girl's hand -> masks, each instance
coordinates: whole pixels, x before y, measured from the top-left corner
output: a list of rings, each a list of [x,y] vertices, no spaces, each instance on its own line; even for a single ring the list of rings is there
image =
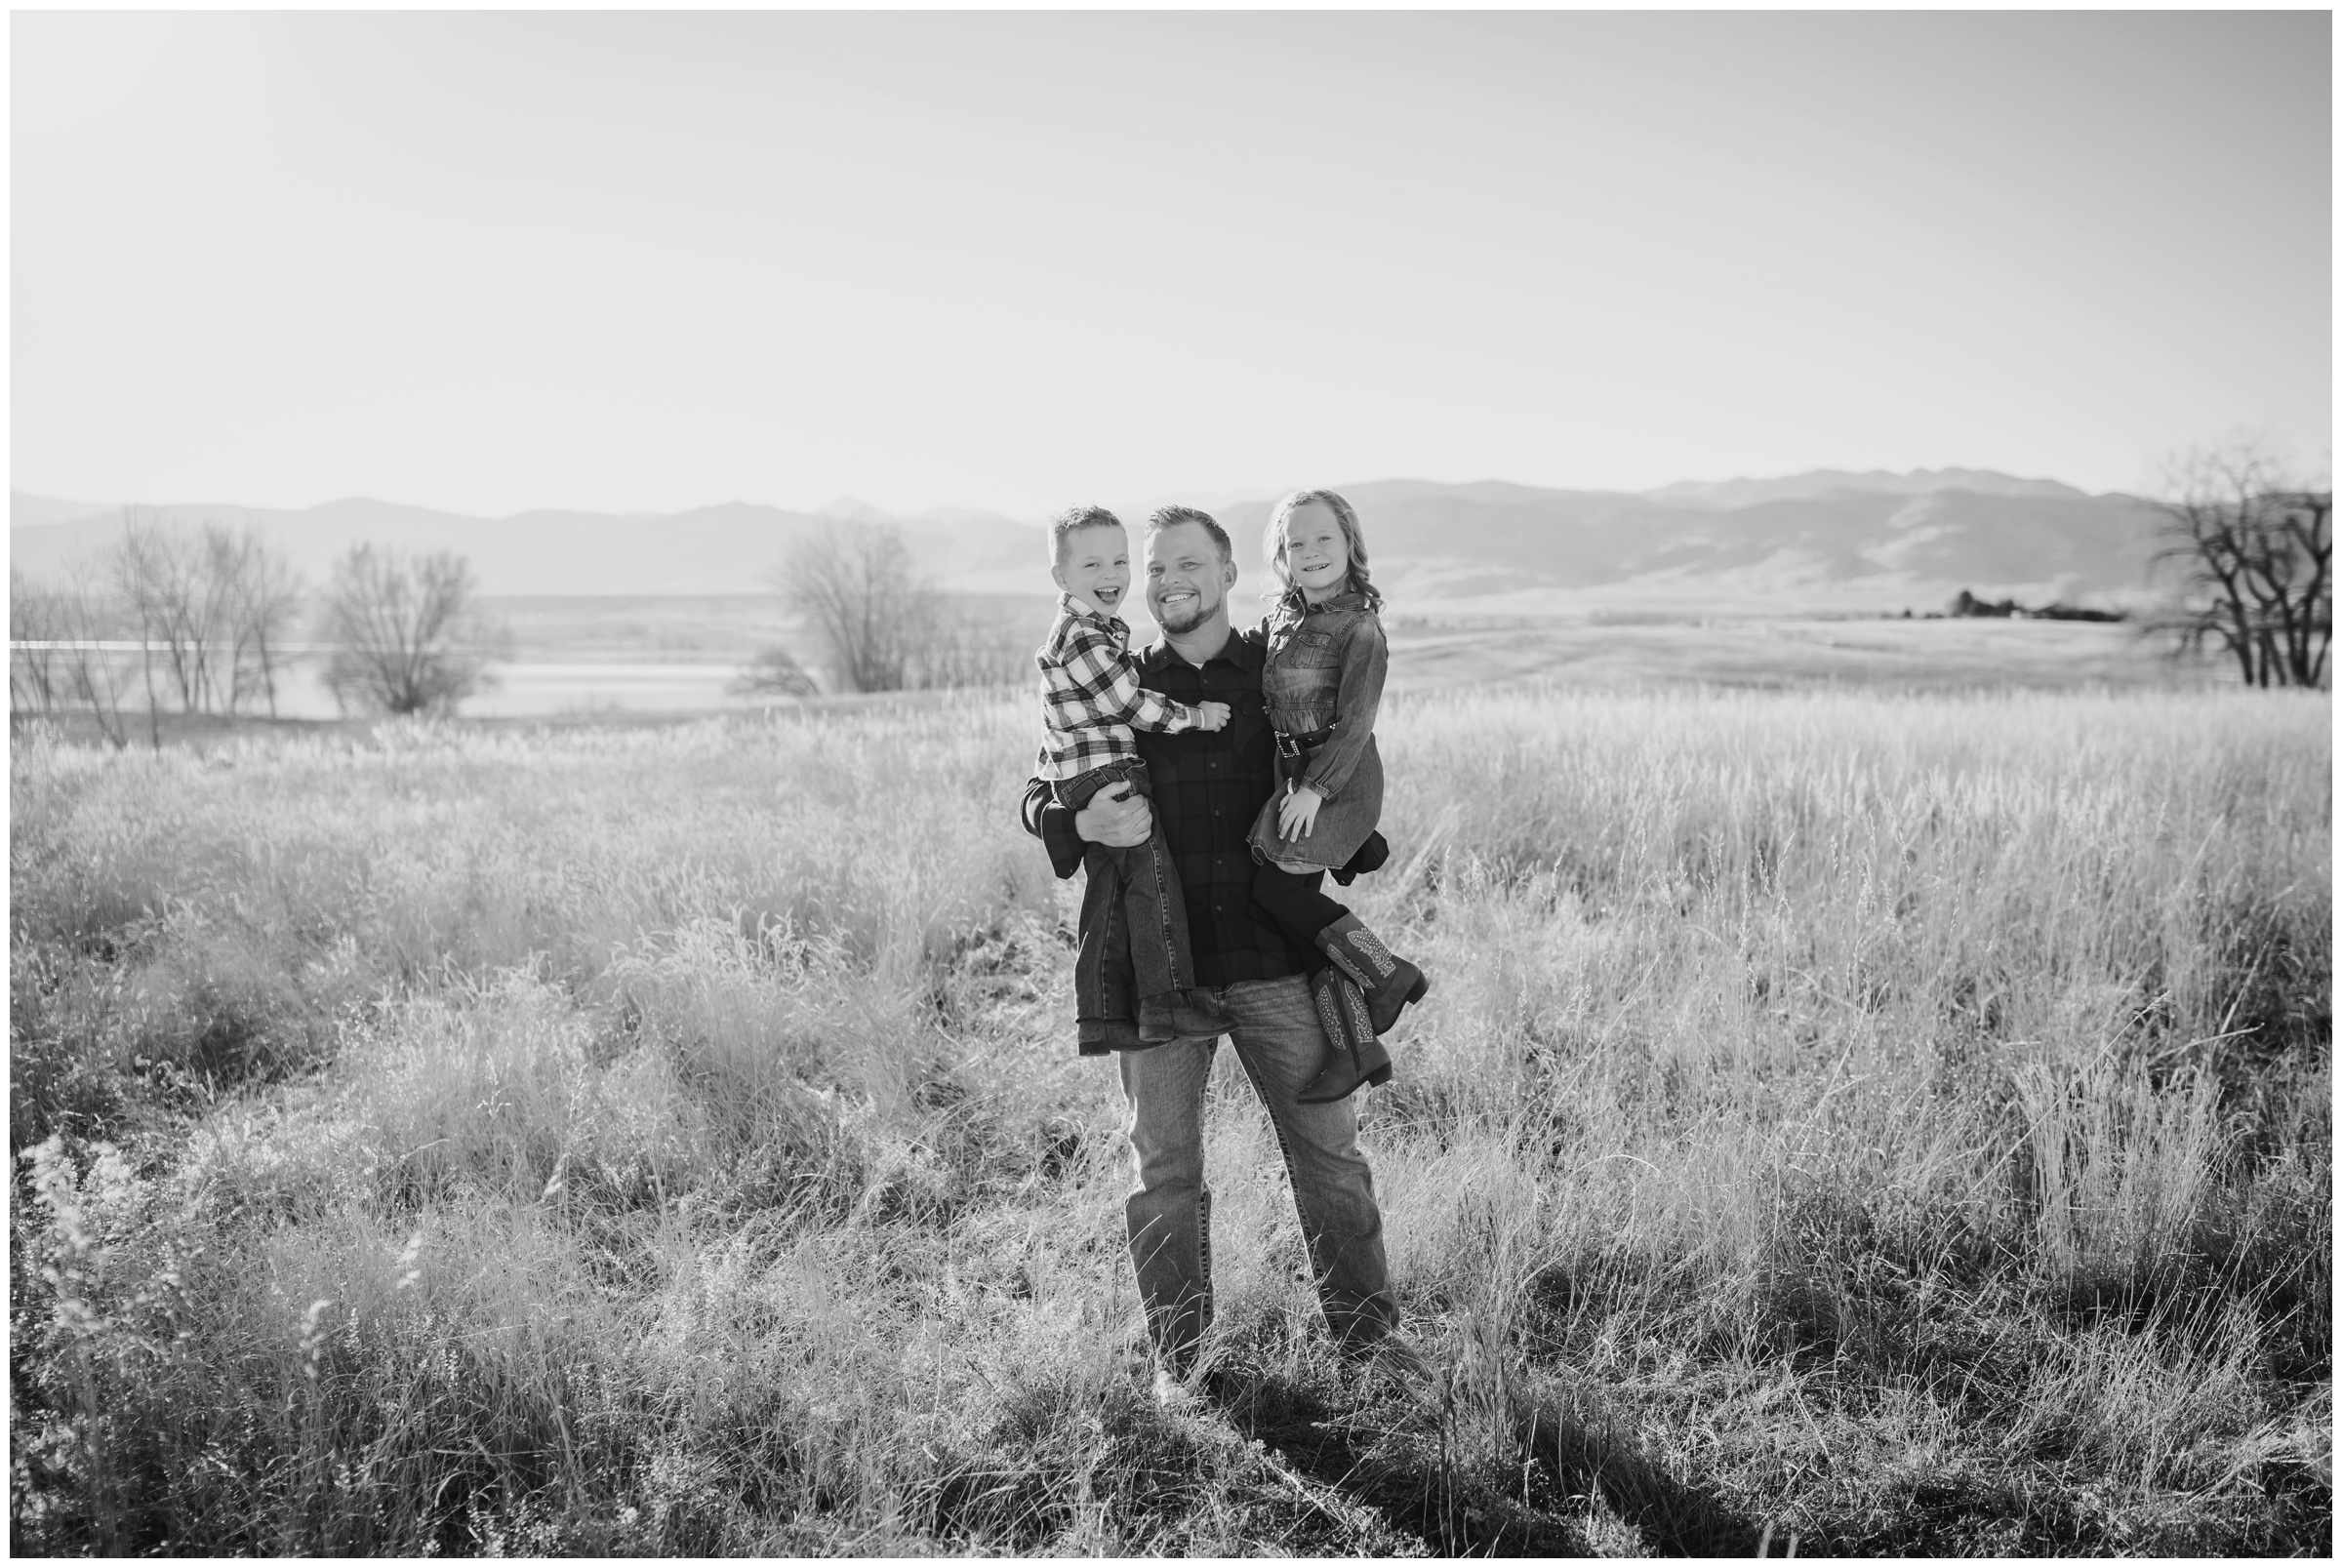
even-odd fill
[[[1290,840],[1309,836],[1324,797],[1313,787],[1304,784],[1287,793],[1279,805],[1279,835]]]
[[[1229,721],[1232,712],[1231,705],[1222,703],[1206,701],[1196,704],[1198,716],[1196,726],[1200,731],[1214,732],[1223,729]]]

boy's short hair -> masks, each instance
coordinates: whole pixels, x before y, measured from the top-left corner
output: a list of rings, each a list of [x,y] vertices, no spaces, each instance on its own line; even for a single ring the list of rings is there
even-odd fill
[[[1070,506],[1052,517],[1049,524],[1051,553],[1053,564],[1062,566],[1066,560],[1068,540],[1075,533],[1092,527],[1111,527],[1121,530],[1123,525],[1117,516],[1106,508],[1093,504]]]
[[[1207,513],[1194,507],[1174,504],[1157,507],[1147,519],[1146,530],[1151,535],[1170,527],[1188,524],[1199,524],[1213,542],[1224,564],[1232,562],[1232,544],[1229,536],[1221,525]]]

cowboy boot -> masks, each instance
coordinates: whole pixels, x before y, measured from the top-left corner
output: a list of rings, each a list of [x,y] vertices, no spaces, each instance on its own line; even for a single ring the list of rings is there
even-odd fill
[[[1332,1103],[1347,1098],[1362,1084],[1381,1085],[1393,1076],[1392,1059],[1372,1033],[1365,997],[1341,970],[1329,968],[1314,973],[1310,982],[1312,998],[1331,1050],[1328,1064],[1296,1097],[1301,1104]]]
[[[1366,995],[1375,1035],[1389,1032],[1405,1005],[1420,1001],[1429,989],[1428,980],[1416,965],[1393,956],[1375,934],[1348,912],[1324,927],[1315,938],[1316,945]]]

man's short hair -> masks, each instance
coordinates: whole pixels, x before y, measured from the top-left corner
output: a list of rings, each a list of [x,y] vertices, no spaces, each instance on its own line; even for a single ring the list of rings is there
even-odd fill
[[[1149,536],[1170,527],[1188,524],[1199,524],[1213,542],[1224,564],[1232,563],[1232,544],[1226,531],[1211,515],[1197,508],[1175,504],[1157,507],[1147,519],[1146,529]]]
[[[1124,528],[1119,518],[1108,509],[1094,504],[1070,506],[1052,517],[1049,526],[1051,556],[1054,564],[1062,566],[1067,558],[1068,540],[1075,533],[1092,527],[1112,527],[1119,530]]]

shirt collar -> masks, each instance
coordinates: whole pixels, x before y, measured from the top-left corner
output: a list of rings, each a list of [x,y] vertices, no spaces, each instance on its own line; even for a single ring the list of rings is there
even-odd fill
[[[1087,609],[1071,595],[1061,591],[1058,604],[1058,612],[1061,619],[1079,620],[1114,631],[1127,640],[1129,627],[1120,618]]]
[[[1265,665],[1265,648],[1257,634],[1249,630],[1236,630],[1232,628],[1228,644],[1206,663],[1230,663],[1247,673],[1257,673]],[[1172,663],[1186,663],[1158,634],[1158,639],[1137,656],[1142,669],[1152,672]]]
[[[1304,614],[1358,610],[1366,608],[1365,596],[1356,589],[1350,589],[1321,603],[1308,603],[1305,597],[1300,599]]]

